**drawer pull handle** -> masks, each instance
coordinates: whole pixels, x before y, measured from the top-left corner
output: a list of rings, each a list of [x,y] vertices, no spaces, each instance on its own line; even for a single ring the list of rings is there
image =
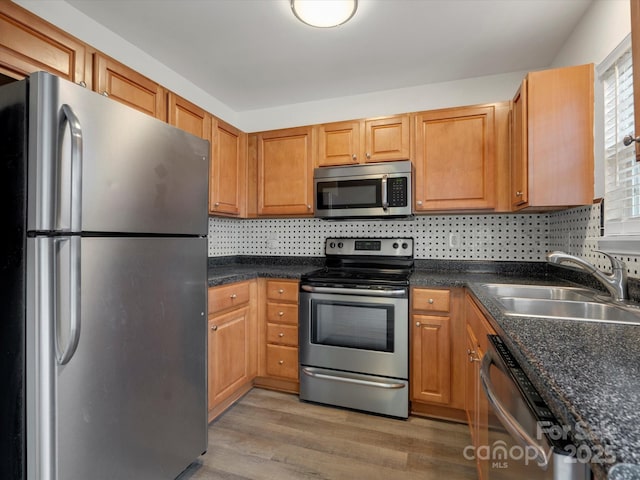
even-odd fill
[[[277,335],[281,338],[284,337],[284,333],[280,332],[282,333],[280,333]]]
[[[278,289],[278,293],[281,294],[285,293],[284,292],[284,289],[280,288],[282,289]]]
[[[279,360],[278,363],[279,365],[283,365],[284,364],[284,360]]]
[[[235,294],[231,294],[230,297],[232,299],[236,299],[237,297],[238,296],[234,293]]]
[[[434,303],[434,299],[433,298],[429,298],[428,301],[429,304],[433,304]]]
[[[284,312],[283,311],[279,311],[278,313],[278,317],[279,315],[280,317],[284,316]]]

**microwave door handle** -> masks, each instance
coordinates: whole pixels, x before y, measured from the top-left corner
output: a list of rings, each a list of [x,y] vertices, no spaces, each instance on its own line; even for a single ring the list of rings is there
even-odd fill
[[[388,202],[388,174],[387,176],[386,174],[382,176],[381,184],[382,196],[382,206],[383,210],[387,210],[389,205]]]
[[[483,357],[480,370],[480,378],[482,385],[484,391],[490,404],[499,420],[510,434],[514,438],[526,449],[531,449],[536,455],[540,468],[546,469],[550,460],[543,448],[538,445],[535,441],[517,421],[499,400],[494,387],[490,379],[489,370],[494,361],[489,350]]]

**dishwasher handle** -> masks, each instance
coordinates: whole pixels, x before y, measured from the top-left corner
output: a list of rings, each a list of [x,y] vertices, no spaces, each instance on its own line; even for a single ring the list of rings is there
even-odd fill
[[[492,408],[502,424],[511,435],[521,446],[527,449],[532,449],[535,454],[538,461],[538,465],[544,470],[548,467],[550,460],[548,455],[541,446],[536,443],[535,439],[531,437],[499,400],[494,387],[491,381],[489,371],[491,365],[495,363],[490,350],[483,357],[480,369],[480,378],[483,389]]]

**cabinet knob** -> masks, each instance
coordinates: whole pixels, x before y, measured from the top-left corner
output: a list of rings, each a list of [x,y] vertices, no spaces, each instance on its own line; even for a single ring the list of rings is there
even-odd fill
[[[278,363],[279,365],[283,365],[284,364],[284,360],[279,360]]]
[[[217,201],[214,205],[215,207],[219,207],[220,203],[218,202]]]
[[[429,298],[428,301],[429,304],[433,304],[434,303],[434,299],[433,298]]]
[[[281,331],[278,335],[278,337],[282,338],[283,336],[284,338],[284,333],[282,332]]]
[[[281,294],[285,293],[284,292],[284,289],[278,289],[278,293]]]
[[[640,143],[640,136],[634,138],[633,135],[628,135],[623,138],[623,144],[626,146],[628,146],[635,142],[636,142]]]
[[[357,155],[355,154],[353,154],[352,157],[353,160],[357,160]]]
[[[371,155],[368,151],[366,154],[366,158],[369,159],[371,158]]]
[[[77,83],[79,84],[77,85],[79,85],[84,88],[86,88],[87,84],[85,83],[87,82],[81,81]]]
[[[421,322],[416,322],[415,325],[416,327],[420,327],[421,326]]]
[[[283,311],[279,311],[278,314],[278,316],[282,317],[284,314],[284,312]]]
[[[109,93],[107,91],[103,91],[102,94],[103,96],[108,97],[109,97]]]
[[[521,191],[517,191],[515,194],[515,195],[520,197],[523,196],[523,192]]]
[[[234,292],[234,294],[231,294],[230,297],[232,300],[237,298],[237,296]]]
[[[211,330],[213,331],[217,331],[218,326],[217,325],[213,325],[212,327],[211,325]]]
[[[307,209],[310,210],[312,209],[310,208],[312,208],[310,204],[307,204]]]
[[[417,200],[416,203],[416,204],[420,206],[424,203],[420,200]]]

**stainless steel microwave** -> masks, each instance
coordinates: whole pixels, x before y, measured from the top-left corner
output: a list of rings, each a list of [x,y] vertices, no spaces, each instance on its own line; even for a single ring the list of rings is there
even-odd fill
[[[412,215],[412,163],[408,160],[385,162],[355,165],[315,168],[314,173],[315,217],[323,218],[383,218],[404,217]]]

